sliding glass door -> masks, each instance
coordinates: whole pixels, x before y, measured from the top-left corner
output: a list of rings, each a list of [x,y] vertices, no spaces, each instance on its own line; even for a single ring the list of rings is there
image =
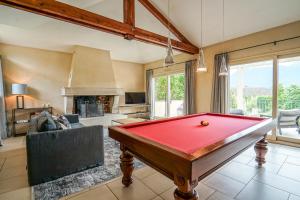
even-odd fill
[[[278,109],[277,113],[278,117],[278,130],[277,132],[278,136],[283,137],[291,138],[300,139],[300,132],[299,128],[300,124],[300,56],[296,57],[284,58],[278,59],[278,93],[277,102]]]
[[[165,76],[161,76],[154,78],[154,116],[157,117],[170,117],[179,116],[184,114],[183,107],[184,109],[184,74],[182,73],[176,73],[178,74],[174,74]]]
[[[300,143],[300,54],[294,55],[274,56],[267,60],[256,62],[250,62],[245,64],[233,65],[230,68],[230,90],[229,103],[230,113],[234,114],[254,116],[265,117],[272,117],[277,123],[276,131],[275,128],[269,138],[270,139],[282,142]]]
[[[167,117],[167,110],[168,84],[168,77],[166,76],[160,76],[155,78],[154,79],[154,116],[157,117],[163,117],[161,118]]]
[[[231,66],[230,73],[230,94],[229,98],[230,104],[230,113],[235,114],[240,114],[244,115],[255,116],[272,117],[272,96],[273,74],[273,63],[272,59],[267,61],[260,62],[256,62],[245,64]]]

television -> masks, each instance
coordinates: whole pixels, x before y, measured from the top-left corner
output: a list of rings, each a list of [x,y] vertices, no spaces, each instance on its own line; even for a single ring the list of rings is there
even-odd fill
[[[125,92],[125,104],[145,104],[146,102],[145,92]]]

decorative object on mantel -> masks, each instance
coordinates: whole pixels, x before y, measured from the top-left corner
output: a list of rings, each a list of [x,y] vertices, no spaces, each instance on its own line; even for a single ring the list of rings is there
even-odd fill
[[[121,172],[119,162],[120,149],[118,144],[116,144],[114,140],[109,137],[107,129],[104,129],[104,150],[105,148],[104,157],[104,165],[86,170],[76,173],[48,182],[33,186],[34,199],[39,200],[45,200],[43,199],[52,200],[57,200],[62,197],[67,196],[74,193],[79,192],[90,187],[113,179],[121,175]],[[146,165],[135,159],[134,162],[136,170]]]
[[[220,69],[219,76],[228,76],[228,71],[227,64],[225,56],[226,54],[224,53],[225,51],[223,46],[223,57],[222,57]],[[223,12],[222,11],[223,16],[222,19],[222,40],[224,43],[224,34],[225,26],[224,28],[225,24],[224,22],[225,20],[225,1],[223,0],[222,2],[222,6]],[[224,47],[224,44],[223,45]]]
[[[167,51],[167,55],[164,62],[164,66],[166,66],[174,64],[173,51],[171,42],[170,29],[170,24],[168,20],[168,40]],[[168,18],[170,18],[169,12],[170,8],[170,0],[168,0]]]
[[[201,23],[201,38],[200,36],[201,44],[201,48],[199,54],[199,61],[198,65],[197,72],[207,72],[207,68],[205,64],[204,53],[202,46],[203,48],[203,9],[202,0],[201,1],[201,21],[200,19]]]
[[[27,84],[23,84],[13,83],[12,86],[12,93],[13,95],[17,95],[16,97],[16,101],[17,109],[24,109],[24,97],[23,95],[27,94]]]

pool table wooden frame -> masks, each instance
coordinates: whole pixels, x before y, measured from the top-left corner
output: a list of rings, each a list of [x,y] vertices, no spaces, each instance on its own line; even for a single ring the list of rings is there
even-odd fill
[[[198,193],[193,189],[197,186],[198,182],[237,156],[242,152],[247,149],[255,143],[256,160],[260,168],[265,161],[265,155],[267,151],[267,143],[265,139],[267,132],[275,127],[275,122],[271,119],[266,119],[253,126],[237,133],[223,140],[203,148],[199,149],[192,154],[187,154],[169,147],[131,133],[128,131],[119,127],[109,127],[109,136],[114,139],[120,142],[120,146],[122,153],[120,157],[121,162],[120,166],[123,173],[122,183],[128,187],[132,182],[131,174],[134,168],[133,163],[133,156],[134,156],[174,181],[177,188],[174,192],[174,198],[177,200],[194,200],[198,199]],[[191,116],[195,116],[207,114],[223,117],[231,117],[245,119],[255,119],[250,117],[230,115],[206,113],[199,114],[193,115]],[[151,121],[138,123],[140,125],[144,125],[151,124]],[[180,118],[191,117],[190,115]],[[164,121],[164,119],[158,121]]]

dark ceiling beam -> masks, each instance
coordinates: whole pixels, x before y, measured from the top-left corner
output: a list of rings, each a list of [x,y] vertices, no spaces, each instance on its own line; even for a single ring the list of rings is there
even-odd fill
[[[150,13],[154,16],[171,32],[181,41],[192,45],[192,43],[176,28],[161,12],[148,0],[138,0]]]
[[[123,6],[124,10],[123,11],[124,19],[124,23],[128,24],[134,27],[135,27],[135,1],[133,0],[123,0]]]
[[[134,39],[144,42],[163,46],[167,46],[167,37],[162,36],[142,29],[136,28],[129,24],[120,22],[97,14],[63,3],[53,0],[0,0],[0,4],[34,13],[79,25],[103,31],[125,37],[129,35]],[[193,54],[197,54],[199,50],[196,46],[183,42],[172,40],[172,47],[177,50],[187,53]]]
[[[135,26],[135,0],[123,0],[123,19],[124,23],[130,25],[133,30]],[[131,40],[135,37],[132,35],[125,35],[125,39]]]

